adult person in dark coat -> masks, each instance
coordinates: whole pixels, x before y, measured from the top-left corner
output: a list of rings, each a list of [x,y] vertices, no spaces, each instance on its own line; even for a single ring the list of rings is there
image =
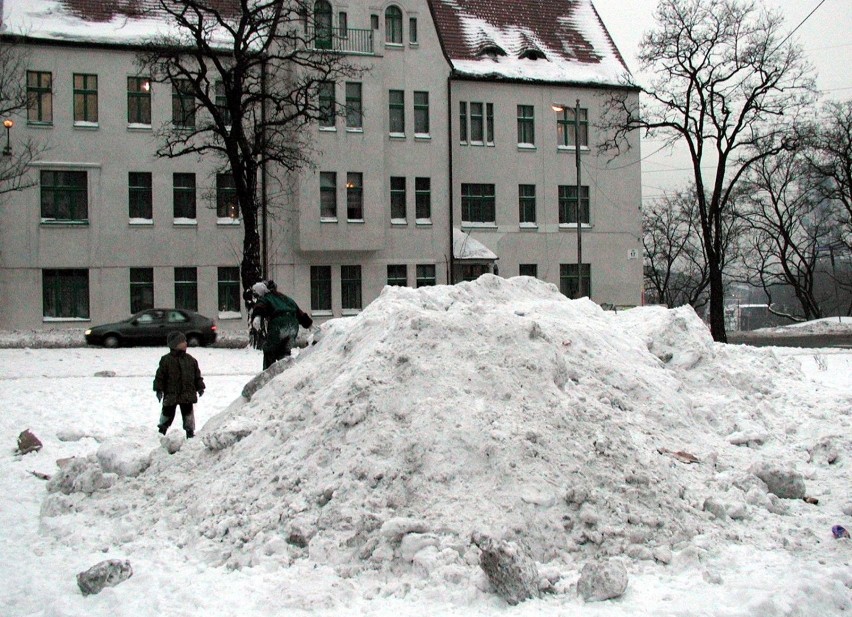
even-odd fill
[[[258,299],[252,311],[252,327],[261,332],[265,321],[266,338],[263,347],[263,369],[265,370],[275,362],[291,354],[291,350],[300,326],[310,328],[313,322],[310,316],[299,308],[295,301],[277,290],[273,281],[255,283],[252,290]]]
[[[196,358],[187,353],[187,340],[183,333],[175,331],[168,334],[167,343],[170,351],[160,359],[153,384],[158,400],[162,402],[162,410],[158,425],[159,432],[164,435],[172,424],[179,404],[187,438],[193,438],[195,429],[194,404],[198,399],[196,395],[200,396],[204,394],[205,386]]]

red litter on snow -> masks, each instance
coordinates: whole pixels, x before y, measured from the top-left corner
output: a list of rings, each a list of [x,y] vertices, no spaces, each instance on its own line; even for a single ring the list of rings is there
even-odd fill
[[[833,536],[837,539],[844,538],[850,538],[850,532],[843,527],[839,525],[832,526],[832,532]]]

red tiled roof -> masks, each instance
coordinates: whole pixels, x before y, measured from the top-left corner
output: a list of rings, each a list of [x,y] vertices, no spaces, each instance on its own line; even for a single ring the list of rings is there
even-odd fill
[[[91,22],[109,22],[116,18],[138,19],[143,18],[158,17],[166,20],[169,16],[161,7],[160,0],[59,0],[59,4],[70,14],[83,20]],[[239,0],[208,0],[207,4],[227,14],[235,14],[239,9]],[[177,5],[181,4],[179,0],[174,0],[173,4]]]
[[[600,63],[604,57],[614,57],[626,69],[626,65],[590,0],[429,0],[435,22],[445,53],[450,60],[479,60],[484,40],[489,36],[480,29],[478,36],[472,33],[478,22],[484,22],[489,26],[504,33],[513,33],[519,47],[515,49],[506,49],[507,53],[515,56],[525,49],[546,47],[550,58],[590,65]],[[588,33],[595,30],[607,44],[608,49],[596,49]],[[578,14],[580,8],[585,9],[582,15]],[[552,58],[554,52],[559,58]]]

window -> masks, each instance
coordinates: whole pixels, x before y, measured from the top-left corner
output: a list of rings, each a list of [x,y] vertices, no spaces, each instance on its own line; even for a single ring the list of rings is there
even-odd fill
[[[519,276],[528,276],[532,277],[537,278],[537,264],[519,264]]]
[[[519,221],[521,225],[536,225],[536,185],[522,184],[519,187]]]
[[[376,14],[371,14],[370,19],[371,25],[371,29],[374,30],[378,30],[379,28],[379,16]]]
[[[404,90],[389,90],[389,132],[393,134],[404,134],[405,130]]]
[[[173,173],[173,215],[175,219],[196,219],[196,182],[194,173]]]
[[[338,14],[338,20],[339,36],[342,38],[348,38],[348,16],[346,12],[340,11]]]
[[[49,124],[53,122],[52,109],[52,72],[31,71],[27,71],[27,119],[29,123],[38,123]]]
[[[174,272],[175,288],[174,292],[175,300],[175,308],[196,311],[198,310],[197,292],[198,287],[197,278],[197,269],[194,267],[175,267]]]
[[[217,218],[228,218],[235,220],[239,218],[239,207],[234,177],[232,173],[221,173],[216,175],[216,192],[217,214]]]
[[[129,219],[152,219],[152,174],[149,172],[129,172],[128,176],[129,210]]]
[[[460,124],[459,127],[459,134],[460,142],[467,143],[468,139],[468,130],[467,107],[467,102],[462,101],[460,102],[459,115]]]
[[[390,264],[387,267],[387,285],[392,286],[407,286],[408,282],[407,271],[407,266],[403,264],[394,265]]]
[[[559,225],[577,225],[577,189],[576,185],[561,185],[558,187]],[[589,186],[581,186],[581,221],[583,225],[589,225],[590,206],[589,197]]]
[[[525,105],[517,105],[518,144],[523,145],[530,146],[535,144],[534,129],[534,110],[533,106]]]
[[[343,310],[360,310],[362,307],[362,292],[361,269],[361,265],[345,265],[341,267],[341,306]]]
[[[361,221],[364,219],[363,206],[363,177],[362,173],[354,172],[347,172],[347,181],[346,185],[347,201],[347,219],[351,221]]]
[[[87,269],[48,269],[42,271],[43,301],[43,317],[51,318],[88,319],[90,315],[89,310],[89,275]]]
[[[577,264],[560,264],[560,292],[568,298],[591,297],[591,273],[590,264],[583,264],[578,277],[578,268]]]
[[[87,74],[73,74],[74,123],[98,123],[98,79],[97,75]]]
[[[558,112],[557,121],[557,142],[559,146],[568,147],[575,147],[575,108],[563,108],[562,112]],[[588,147],[588,110],[584,108],[580,108],[579,113],[579,138],[581,147]]]
[[[483,141],[483,104],[478,102],[470,102],[470,141],[473,143],[477,143],[481,144]]]
[[[218,311],[223,312],[240,313],[240,303],[241,299],[240,286],[241,288],[239,267],[218,267]]]
[[[330,3],[325,0],[317,0],[314,5],[314,21],[316,37],[315,42],[315,47],[319,49],[332,49],[332,8]]]
[[[128,124],[151,125],[151,89],[150,80],[145,77],[127,77],[127,105],[128,115],[127,119]]]
[[[415,218],[419,221],[427,221],[431,219],[431,179],[427,177],[417,177],[415,180]]]
[[[430,133],[429,110],[429,97],[428,92],[420,92],[414,91],[414,133],[423,135]]]
[[[84,221],[88,219],[87,202],[88,204],[87,172],[79,171],[42,170],[40,174],[41,204],[41,218],[46,220],[63,221]]]
[[[406,219],[406,177],[390,177],[390,193],[391,215],[392,222],[397,223],[405,223]]]
[[[462,219],[463,223],[495,223],[495,188],[494,184],[462,184]]]
[[[345,87],[346,103],[346,126],[350,129],[363,129],[362,95],[362,84],[359,82],[347,82]]]
[[[311,266],[310,273],[311,295],[311,308],[313,312],[322,311],[331,312],[332,308],[331,270],[331,266]]]
[[[319,126],[322,128],[334,128],[335,124],[336,107],[335,98],[335,86],[334,82],[320,82],[318,89],[319,103]]]
[[[418,44],[418,40],[417,19],[413,17],[409,19],[409,41],[412,46]]]
[[[154,307],[154,282],[153,268],[130,268],[130,310],[132,314]]]
[[[174,125],[180,127],[191,128],[195,126],[195,104],[191,82],[186,79],[180,79],[172,83],[172,121]]]
[[[436,285],[436,266],[433,264],[416,265],[416,286],[418,287],[432,286]]]
[[[321,220],[337,221],[337,215],[336,172],[320,172],[320,216]]]
[[[230,127],[232,120],[228,102],[224,82],[221,80],[217,80],[215,86],[215,97],[214,104],[218,111],[221,115],[223,124]]]
[[[493,145],[494,141],[494,107],[492,103],[486,103],[486,143]]]
[[[393,44],[402,44],[402,12],[397,6],[389,6],[385,12],[385,37],[386,43]]]

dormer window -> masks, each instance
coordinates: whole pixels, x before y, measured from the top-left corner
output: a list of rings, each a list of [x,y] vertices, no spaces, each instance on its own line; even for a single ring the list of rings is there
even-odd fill
[[[483,56],[487,56],[494,59],[499,56],[507,56],[506,52],[499,45],[493,44],[489,44],[484,46],[478,51],[477,55],[481,57]]]
[[[522,50],[518,57],[521,59],[526,59],[533,60],[546,59],[546,55],[540,49],[536,48],[529,48]]]

